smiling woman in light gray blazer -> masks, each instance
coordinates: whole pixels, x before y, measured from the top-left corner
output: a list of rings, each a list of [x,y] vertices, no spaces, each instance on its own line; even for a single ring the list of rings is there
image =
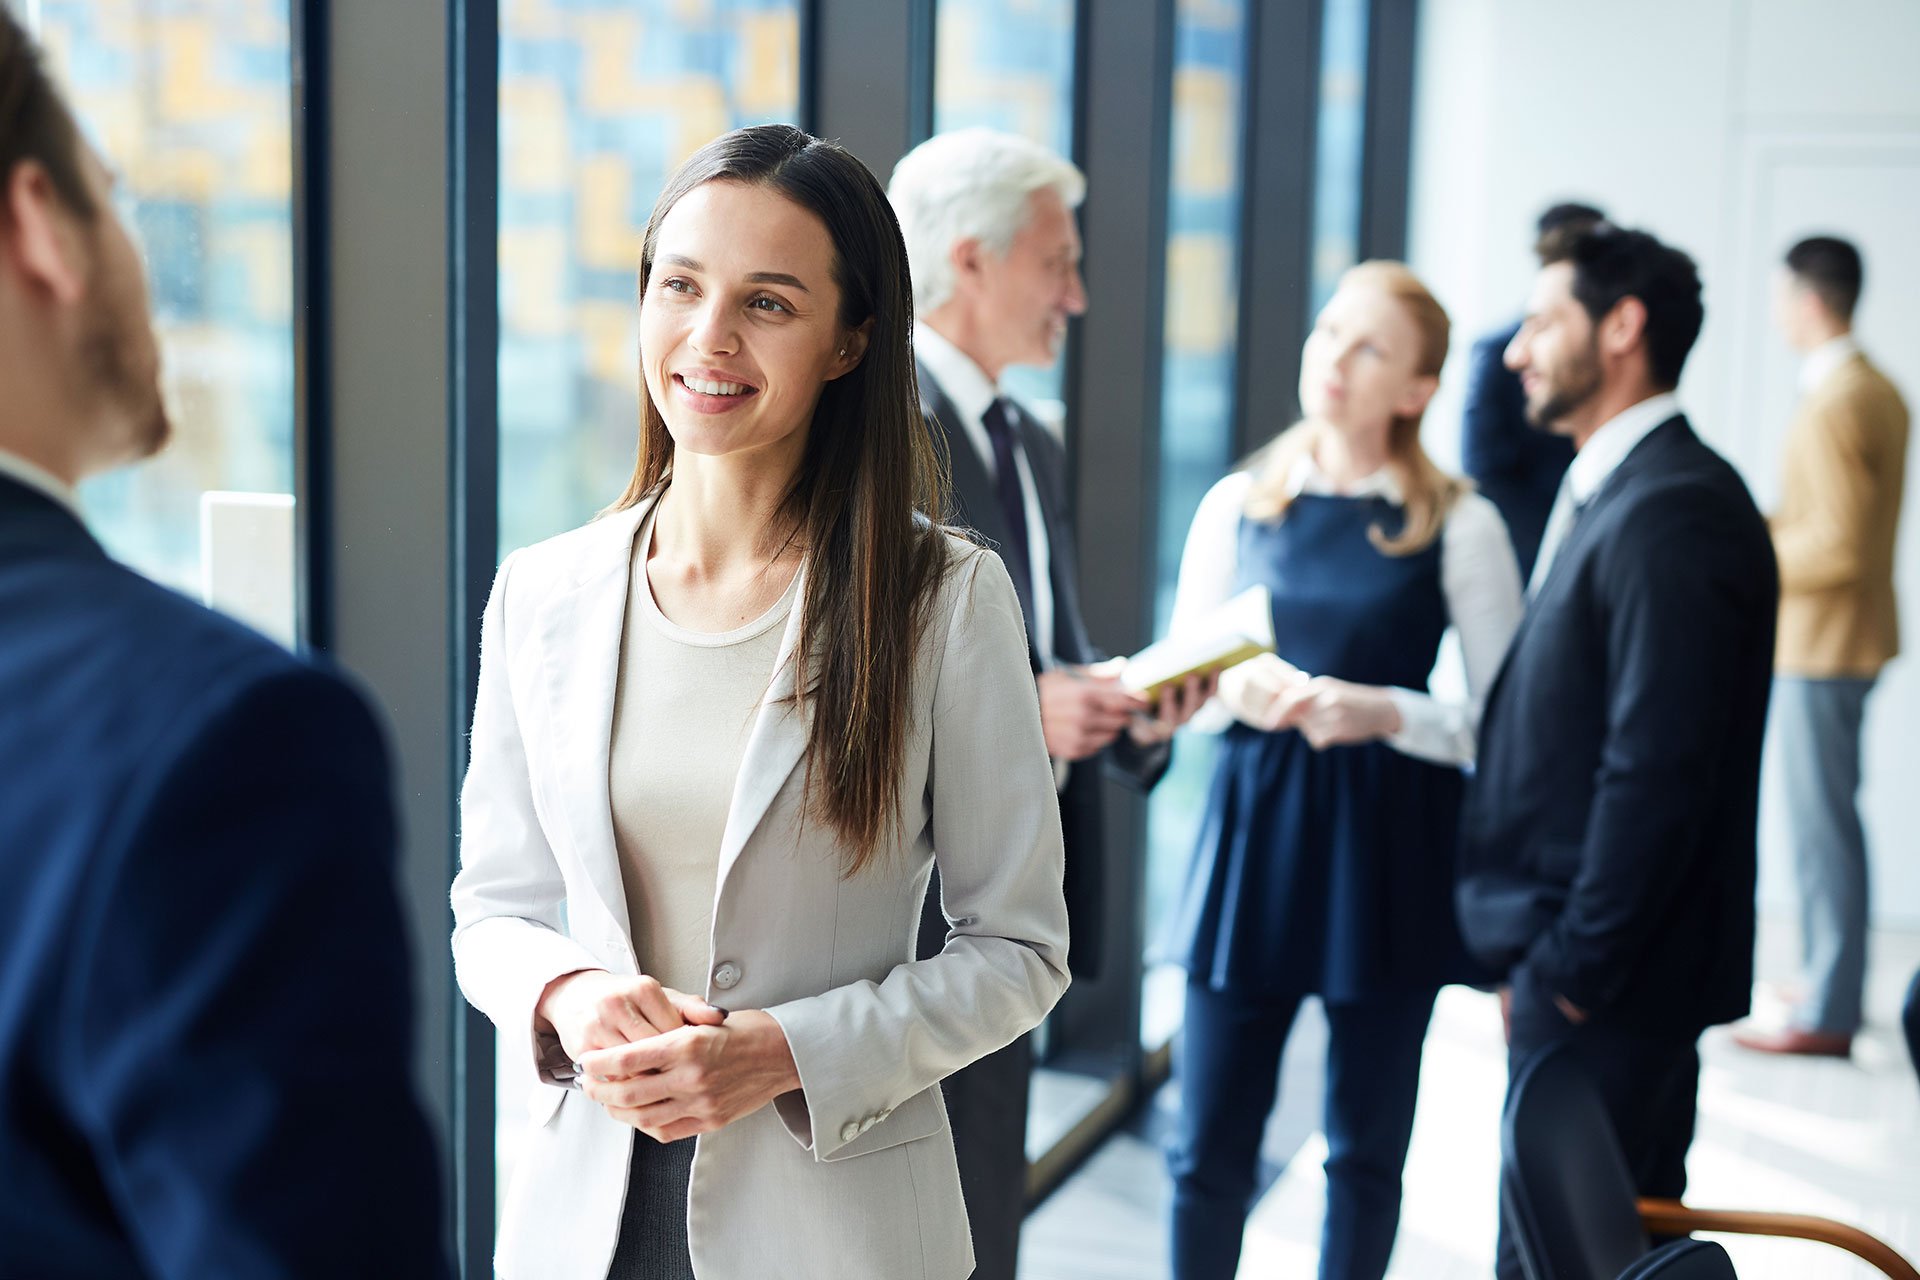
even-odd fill
[[[642,430],[636,472],[623,499],[595,523],[507,557],[487,608],[454,909],[453,952],[462,989],[521,1049],[501,1066],[528,1079],[534,1129],[507,1198],[495,1263],[506,1280],[700,1276],[959,1280],[974,1263],[939,1080],[1035,1027],[1068,985],[1060,826],[1018,604],[1000,560],[916,513],[942,511],[942,481],[912,382],[910,286],[899,232],[880,186],[847,152],[783,125],[726,134],[690,159],[663,193],[647,228],[641,271]],[[950,928],[943,952],[914,962],[915,923],[936,862]]]

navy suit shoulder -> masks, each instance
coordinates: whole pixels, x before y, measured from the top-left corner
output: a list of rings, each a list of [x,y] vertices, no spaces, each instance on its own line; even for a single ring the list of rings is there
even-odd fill
[[[395,842],[384,742],[363,701],[341,680],[110,560],[64,510],[0,481],[0,721],[0,849],[0,1157],[14,1189],[0,1204],[0,1274],[170,1276],[444,1273],[434,1152],[408,1080],[413,1006],[393,873]]]

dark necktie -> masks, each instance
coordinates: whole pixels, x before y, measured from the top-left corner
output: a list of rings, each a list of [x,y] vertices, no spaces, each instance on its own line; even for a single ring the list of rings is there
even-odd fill
[[[1030,545],[1024,498],[1016,457],[1013,427],[1018,412],[1007,398],[1001,397],[991,402],[982,419],[993,449],[996,500],[1009,534],[1001,555],[1013,579],[1023,608],[1030,614],[1033,607]]]

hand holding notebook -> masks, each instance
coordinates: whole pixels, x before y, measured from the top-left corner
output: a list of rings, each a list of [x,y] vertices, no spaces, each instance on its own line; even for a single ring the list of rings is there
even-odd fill
[[[1211,676],[1262,655],[1272,655],[1274,644],[1270,592],[1262,585],[1245,590],[1213,610],[1185,624],[1164,639],[1142,649],[1125,662],[1120,674],[1122,685],[1149,698],[1156,697],[1163,687],[1192,675]]]

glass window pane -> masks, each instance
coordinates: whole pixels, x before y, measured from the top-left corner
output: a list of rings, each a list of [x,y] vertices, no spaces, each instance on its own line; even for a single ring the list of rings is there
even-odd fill
[[[800,0],[503,0],[500,6],[499,395],[500,441],[499,529],[501,553],[582,524],[621,494],[633,465],[639,418],[637,275],[645,224],[665,179],[695,149],[731,128],[798,117]],[[518,1072],[499,1071],[496,1192],[503,1194],[528,1123]],[[500,1057],[527,1052],[522,1037],[497,1042]]]
[[[294,476],[292,161],[289,5],[284,0],[41,0],[26,9],[93,142],[120,174],[123,215],[144,247],[176,439],[158,459],[92,480],[81,491],[89,522],[113,554],[164,582],[198,596],[202,577],[201,504],[209,490],[290,494]],[[290,556],[281,571],[290,590],[293,567]]]
[[[503,0],[500,10],[500,537],[502,553],[583,523],[619,495],[632,468],[638,420],[636,276],[645,222],[666,178],[693,150],[733,127],[798,118],[799,2],[790,0]]]
[[[1191,519],[1204,493],[1232,464],[1234,445],[1233,407],[1236,361],[1243,100],[1245,84],[1246,0],[1181,0],[1176,11],[1173,95],[1173,164],[1169,189],[1164,366],[1155,595],[1156,633],[1163,633],[1170,617],[1182,548]],[[1203,734],[1185,734],[1170,770],[1151,795],[1145,911],[1150,955],[1157,949],[1186,869],[1212,768],[1214,742]],[[1162,1008],[1167,984],[1150,976],[1143,1004],[1142,1034],[1150,1047],[1164,1040],[1176,1015]]]
[[[1031,138],[1066,156],[1071,156],[1074,37],[1074,4],[1069,0],[942,0],[938,7],[935,41],[935,84],[934,125],[936,133],[973,126],[989,127]]]
[[[1075,18],[1074,0],[940,0],[937,7],[933,125],[936,133],[970,127],[988,127],[1034,139],[1064,157],[1072,156]],[[1062,418],[1063,365],[1058,361],[1053,368],[1010,368],[1002,381],[1007,390],[1057,425]]]

